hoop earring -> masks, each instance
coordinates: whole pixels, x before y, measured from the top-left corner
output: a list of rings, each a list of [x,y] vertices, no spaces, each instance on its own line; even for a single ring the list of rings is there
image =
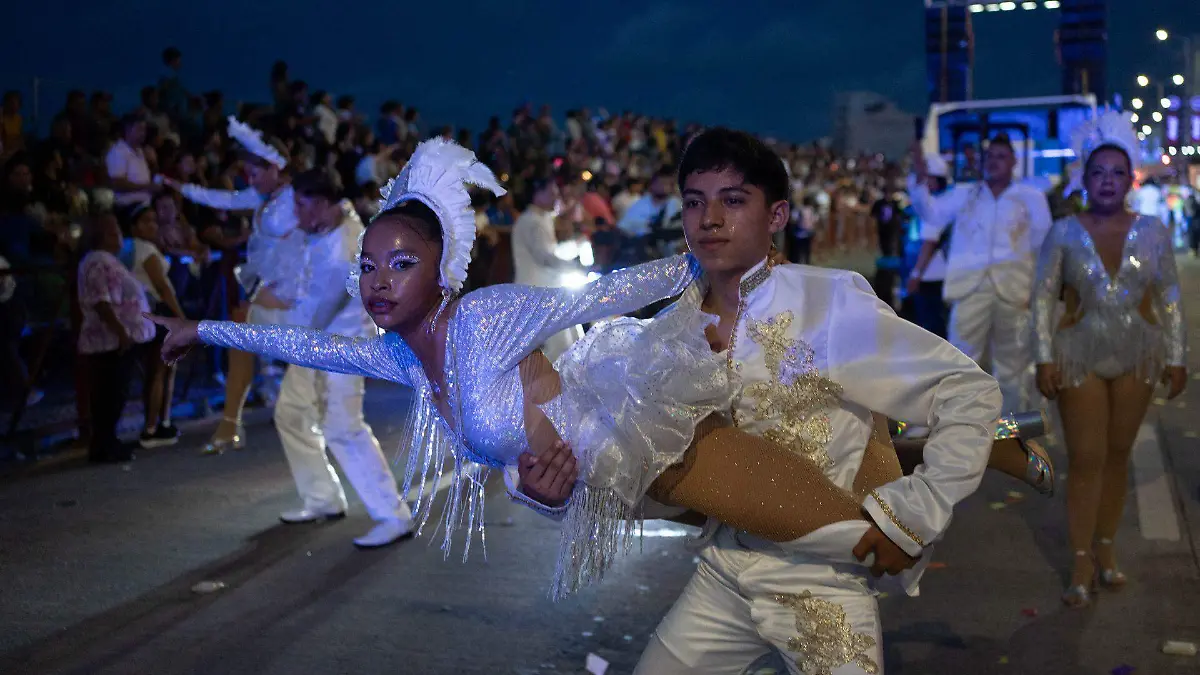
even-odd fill
[[[430,335],[435,332],[440,317],[446,309],[454,297],[454,293],[449,289],[443,287],[442,292],[442,299],[430,322],[427,330]]]

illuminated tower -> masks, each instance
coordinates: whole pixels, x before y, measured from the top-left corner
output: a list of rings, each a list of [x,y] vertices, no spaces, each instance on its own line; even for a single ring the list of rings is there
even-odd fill
[[[1061,0],[1061,19],[1057,37],[1062,69],[1064,94],[1095,94],[1099,100],[1105,100],[1107,92],[1107,4],[1104,0]]]
[[[966,3],[944,2],[926,2],[925,18],[927,74],[929,99],[931,103],[938,103],[968,100],[972,98],[973,38],[971,26],[971,16]]]

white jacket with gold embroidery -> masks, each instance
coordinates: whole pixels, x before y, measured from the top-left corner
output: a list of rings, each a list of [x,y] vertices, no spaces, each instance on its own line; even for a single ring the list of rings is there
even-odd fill
[[[989,458],[995,423],[1001,411],[1001,397],[995,380],[948,342],[901,318],[875,296],[866,280],[858,273],[797,265],[766,266],[765,261],[742,277],[742,313],[732,341],[732,360],[741,377],[742,393],[733,412],[740,428],[790,447],[815,461],[833,482],[851,492],[873,426],[872,411],[932,429],[921,466],[913,474],[879,487],[862,504],[886,535],[914,557],[942,537],[950,522],[954,506],[977,489]],[[700,309],[704,288],[695,283],[679,301]],[[709,541],[719,524],[710,520],[700,541]],[[788,547],[802,547],[807,537]]]

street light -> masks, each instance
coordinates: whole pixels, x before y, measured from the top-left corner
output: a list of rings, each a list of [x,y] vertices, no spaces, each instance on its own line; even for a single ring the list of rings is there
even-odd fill
[[[1156,31],[1156,36],[1159,41],[1165,41],[1169,38],[1169,34],[1165,29],[1160,29]]]
[[[1173,83],[1177,86],[1183,86],[1185,79],[1182,74],[1175,74],[1172,79]]]
[[[1139,98],[1132,98],[1131,103],[1134,109],[1141,109],[1144,105],[1143,101]]]
[[[1168,97],[1163,97],[1160,101],[1160,106],[1164,109],[1169,109],[1171,106],[1171,101]]]
[[[1149,78],[1145,75],[1138,75],[1137,78],[1137,82],[1139,86],[1144,87],[1148,86],[1149,82]]]
[[[1139,115],[1136,113],[1132,113],[1131,116],[1131,122],[1135,124],[1140,120]]]
[[[1148,136],[1152,134],[1152,128],[1148,125],[1143,125],[1142,129],[1142,133]]]
[[[1152,118],[1154,122],[1161,122],[1162,120],[1162,115],[1160,112],[1156,111],[1152,113]]]
[[[1146,135],[1142,132],[1138,132],[1138,137],[1140,141],[1144,141],[1146,139]]]

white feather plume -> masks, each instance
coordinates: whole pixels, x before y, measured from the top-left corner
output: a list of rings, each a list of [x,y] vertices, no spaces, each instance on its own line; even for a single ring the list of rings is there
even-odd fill
[[[263,140],[261,131],[256,130],[231,115],[227,118],[228,122],[228,135],[235,140],[250,152],[281,169],[287,167],[287,160],[272,146]]]
[[[1130,113],[1118,110],[1108,110],[1081,124],[1071,134],[1071,146],[1076,158],[1076,163],[1071,168],[1071,180],[1063,193],[1068,195],[1083,188],[1083,170],[1091,154],[1101,147],[1115,147],[1126,153],[1135,169],[1140,155],[1140,144],[1131,120]]]
[[[440,284],[450,292],[458,292],[465,281],[477,230],[467,185],[473,185],[487,189],[498,197],[507,193],[489,167],[479,161],[473,152],[453,142],[439,137],[421,143],[398,175],[387,183],[381,191],[380,214],[406,201],[416,200],[426,204],[437,216],[443,232],[443,250],[440,263]]]

